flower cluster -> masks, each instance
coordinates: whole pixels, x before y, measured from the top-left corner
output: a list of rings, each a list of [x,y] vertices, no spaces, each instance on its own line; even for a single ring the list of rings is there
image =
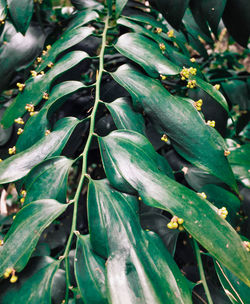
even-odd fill
[[[17,135],[21,135],[22,134],[24,130],[22,128],[18,128]]]
[[[164,43],[160,43],[159,46],[160,49],[163,53],[166,49],[166,47]]]
[[[215,122],[213,119],[212,121],[208,120],[206,124],[209,126],[214,127],[215,127]]]
[[[194,104],[195,108],[199,111],[201,111],[201,107],[203,103],[202,99],[197,100],[199,101],[194,102]]]
[[[27,192],[24,190],[21,191],[21,196],[22,196],[20,200],[21,204],[23,204],[25,200],[26,194],[27,196]]]
[[[23,125],[24,123],[23,119],[20,117],[14,120],[15,123]]]
[[[26,104],[25,109],[29,112],[33,112],[34,110],[34,105],[32,104]]]
[[[227,217],[228,213],[227,209],[224,207],[220,208],[222,209],[218,209],[217,213],[221,216],[220,217],[225,219]]]
[[[224,156],[226,156],[227,157],[231,152],[227,150],[224,151]]]
[[[197,84],[196,81],[197,80],[189,80],[187,86],[187,88],[195,88]]]
[[[188,68],[183,67],[183,68],[180,73],[181,77],[181,80],[184,80],[189,78],[191,73],[191,75],[196,75],[197,71],[197,69],[192,67]]]
[[[248,241],[243,241],[243,245],[246,249],[249,253],[250,251],[250,242]]]
[[[201,192],[203,193],[197,193],[197,195],[198,195],[202,198],[206,199],[207,198],[207,194],[206,196],[205,192]]]
[[[167,36],[170,38],[175,37],[174,34],[174,30],[170,30],[167,32]]]
[[[19,91],[23,91],[24,87],[25,89],[25,84],[19,83],[19,82],[16,84],[19,90]]]
[[[14,147],[8,149],[8,153],[11,155],[16,154],[16,146],[12,146]]]
[[[168,142],[168,139],[166,134],[163,134],[163,136],[161,138],[162,141],[167,142]]]
[[[15,270],[12,268],[7,268],[4,273],[4,277],[5,279],[9,278],[10,274],[11,276],[10,281],[11,283],[15,283],[18,279],[18,278],[15,274]]]
[[[168,228],[171,229],[175,229],[180,228],[178,229],[183,230],[183,227],[179,225],[182,225],[184,221],[182,218],[179,218],[176,216],[175,215],[167,225]]]

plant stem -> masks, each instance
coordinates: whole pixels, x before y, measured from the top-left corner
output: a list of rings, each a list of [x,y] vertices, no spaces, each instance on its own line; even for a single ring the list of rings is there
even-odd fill
[[[205,292],[207,299],[209,304],[213,304],[213,302],[208,288],[206,280],[204,271],[199,247],[196,241],[193,238],[193,242],[196,256],[199,270],[200,276]]]
[[[106,44],[106,39],[108,28],[109,19],[107,15],[105,20],[105,24],[102,36],[102,41],[101,48],[99,56],[99,69],[97,72],[95,88],[95,100],[92,112],[90,116],[90,127],[88,137],[82,155],[83,155],[82,170],[81,177],[73,200],[74,206],[72,222],[70,234],[67,243],[64,253],[63,257],[65,260],[66,282],[66,286],[65,303],[66,304],[68,303],[70,282],[69,271],[69,261],[68,257],[74,233],[76,231],[77,217],[78,203],[80,196],[82,188],[84,182],[87,177],[87,162],[89,149],[91,144],[94,133],[95,123],[95,118],[99,102],[100,102],[100,89],[102,77],[104,70],[104,56]]]

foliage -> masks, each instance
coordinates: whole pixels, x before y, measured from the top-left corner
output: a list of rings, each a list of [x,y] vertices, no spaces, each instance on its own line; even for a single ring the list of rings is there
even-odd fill
[[[250,126],[249,122],[250,88],[247,44],[250,31],[247,13],[250,7],[249,1],[153,0],[149,1],[117,0],[112,1],[78,0],[66,1],[0,0],[1,37],[0,54],[1,93],[0,100],[1,127],[0,140],[0,183],[2,187],[1,210],[0,251],[1,303],[135,303],[247,303],[250,295],[250,232],[249,177]]]

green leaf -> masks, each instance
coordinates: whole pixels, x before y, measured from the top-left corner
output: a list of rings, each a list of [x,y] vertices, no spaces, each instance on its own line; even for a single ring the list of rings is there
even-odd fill
[[[54,157],[49,159],[42,162],[38,165],[32,169],[25,179],[25,188],[27,192],[25,199],[25,205],[35,200],[46,199],[46,198],[55,199],[61,203],[65,203],[66,197],[66,192],[68,173],[69,170],[72,165],[73,161],[65,157]]]
[[[0,247],[0,277],[2,276],[7,268],[13,268],[19,273],[26,265],[32,253],[33,252],[41,234],[60,214],[64,212],[68,205],[63,204],[51,199],[47,199],[45,200],[39,200],[31,203],[23,208],[18,212],[14,221],[4,240],[4,245]]]
[[[227,296],[228,296],[232,303],[239,304],[237,303],[243,304],[248,302],[250,298],[250,288],[246,285],[234,275],[226,268],[217,261],[213,261],[215,262],[215,268],[220,281],[224,289]]]
[[[36,70],[36,72],[40,72],[46,68],[49,63],[55,63],[55,61],[58,55],[64,51],[75,45],[89,36],[93,33],[94,29],[95,28],[89,27],[78,27],[67,31],[63,33],[63,35],[52,45],[51,49],[48,50],[46,55],[42,57],[42,61],[41,63]]]
[[[236,0],[238,1],[231,0],[227,0],[227,2],[223,15],[223,21],[229,32],[235,40],[237,42],[244,47],[247,47],[247,44],[249,40],[250,32],[249,12],[250,8],[250,2],[247,0]]]
[[[186,9],[188,5],[189,0],[167,0],[169,1],[161,0],[155,0],[156,5],[159,10],[170,24],[177,29],[179,29],[181,24],[182,19],[184,15]]]
[[[1,37],[1,41],[3,42],[0,47],[0,78],[1,76],[0,91],[6,88],[14,72],[26,67],[30,65],[42,50],[46,36],[45,35],[40,27],[31,25],[24,36],[19,32],[17,32],[13,25],[10,22],[6,21],[4,27]]]
[[[146,128],[143,116],[139,112],[135,112],[132,107],[132,104],[129,98],[123,97],[117,99],[111,103],[106,103],[106,106],[110,112],[115,123],[118,129],[124,129],[133,130],[145,135],[146,129]]]
[[[250,270],[248,266],[250,261],[250,257],[237,233],[227,222],[218,215],[217,209],[206,200],[201,198],[194,192],[180,184],[169,178],[160,171],[155,160],[155,152],[152,146],[144,136],[133,131],[118,130],[111,133],[107,136],[102,138],[98,138],[103,162],[106,175],[112,186],[117,188],[122,186],[115,183],[111,175],[113,172],[111,165],[116,167],[122,178],[136,190],[144,203],[150,206],[166,210],[172,214],[184,219],[183,225],[187,232],[200,242],[201,245],[211,254],[246,283],[250,286]]]
[[[168,60],[162,53],[158,45],[144,36],[140,34],[134,33],[128,33],[119,37],[118,41],[115,45],[115,48],[122,54],[132,60],[141,65],[150,76],[158,78],[159,74],[166,75],[174,75],[179,74],[181,69],[176,65]]]
[[[2,184],[17,180],[23,177],[28,174],[31,169],[42,161],[46,158],[53,156],[60,155],[61,152],[77,124],[80,122],[78,119],[71,117],[60,119],[57,123],[54,130],[49,135],[45,136],[34,145],[27,149],[13,156],[8,158],[0,163],[0,184]]]
[[[122,12],[123,9],[128,1],[129,0],[116,0],[116,5],[115,12],[116,18],[118,18]]]
[[[133,98],[134,105],[140,105],[151,120],[162,128],[170,138],[174,145],[180,155],[196,166],[204,170],[217,177],[227,184],[235,190],[237,189],[236,183],[232,172],[227,160],[224,155],[223,138],[212,128],[206,125],[204,121],[191,102],[171,95],[161,84],[159,81],[151,79],[140,72],[127,65],[122,65],[116,72],[112,73],[113,78],[129,92]]]
[[[109,16],[112,16],[112,9],[113,1],[111,0],[106,0],[106,2],[108,9]]]
[[[138,200],[134,197],[129,196],[116,191],[110,187],[106,180],[98,181],[91,180],[89,184],[88,200],[89,212],[89,217],[90,239],[94,251],[109,255],[106,263],[107,271],[107,286],[108,286],[110,302],[114,303],[163,303],[167,302],[174,303],[178,298],[178,303],[192,303],[190,290],[185,278],[181,273],[170,254],[167,250],[159,237],[152,232],[148,233],[142,230],[139,221],[138,212]]]
[[[156,20],[153,16],[149,15],[134,15],[130,16],[125,16],[126,19],[132,20],[143,23],[150,25],[153,27],[158,28],[156,27],[161,28],[166,32],[168,31],[168,29],[165,24],[162,23]]]
[[[91,21],[96,20],[99,16],[99,14],[95,11],[91,9],[88,9],[81,11],[74,14],[73,17],[68,26],[67,31],[71,30],[69,29],[74,29],[81,26],[86,24],[90,22]]]
[[[47,72],[43,75],[39,75],[35,77],[30,78],[25,84],[26,85],[23,92],[20,93],[15,100],[6,111],[2,120],[3,127],[8,127],[13,124],[15,119],[21,116],[26,112],[25,105],[30,104],[36,105],[43,99],[43,94],[49,91],[52,82],[59,76],[79,63],[83,60],[89,57],[86,52],[78,51],[74,51],[67,54],[62,58]]]
[[[12,19],[17,31],[19,31],[24,35],[29,26],[32,17],[33,11],[34,1],[32,0],[21,0],[23,1],[17,0],[7,0],[8,8]]]
[[[76,251],[75,266],[74,266],[77,283],[82,297],[85,303],[98,303],[103,304],[108,303],[107,298],[105,280],[105,260],[100,257],[93,252],[90,242],[89,235],[79,235],[77,240]]]
[[[250,157],[249,159],[250,151],[250,144],[245,144],[231,151],[230,156],[229,154],[228,158],[230,165],[231,163],[232,169],[237,179],[239,179],[245,186],[250,187],[250,174],[249,170],[250,166]]]
[[[218,26],[225,8],[225,7],[227,0],[223,0],[219,1],[215,0],[208,0],[210,1],[205,0],[201,0],[200,2],[201,16],[206,19],[211,29],[216,36],[217,34]]]
[[[240,110],[250,110],[250,104],[248,101],[248,92],[247,85],[245,81],[237,80],[228,80],[230,81],[222,82],[221,85],[223,89],[223,90],[228,98],[232,104],[233,105],[239,105]]]
[[[24,127],[24,131],[18,138],[16,145],[17,151],[22,151],[32,146],[38,141],[44,137],[46,130],[50,130],[51,128],[49,120],[53,113],[66,101],[68,96],[77,91],[85,87],[85,85],[78,81],[65,81],[60,84],[56,85],[52,90],[48,100],[43,106],[41,110],[35,115],[29,118]]]
[[[7,7],[6,0],[0,0],[0,20],[3,20],[1,21],[5,20],[7,13]]]
[[[11,290],[5,294],[2,300],[2,304],[7,304],[24,303],[29,304],[42,303],[51,304],[51,287],[53,278],[56,272],[59,267],[60,261],[55,261],[42,268],[22,284],[21,281],[18,290]]]

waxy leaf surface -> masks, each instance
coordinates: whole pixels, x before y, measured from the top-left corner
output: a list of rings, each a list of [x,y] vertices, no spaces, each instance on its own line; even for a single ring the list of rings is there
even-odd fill
[[[13,268],[19,273],[26,265],[31,255],[35,248],[41,234],[60,214],[64,212],[68,205],[63,204],[51,199],[47,199],[45,200],[39,200],[31,203],[21,209],[17,214],[13,223],[4,240],[4,245],[0,247],[0,277],[2,276],[7,268]]]

